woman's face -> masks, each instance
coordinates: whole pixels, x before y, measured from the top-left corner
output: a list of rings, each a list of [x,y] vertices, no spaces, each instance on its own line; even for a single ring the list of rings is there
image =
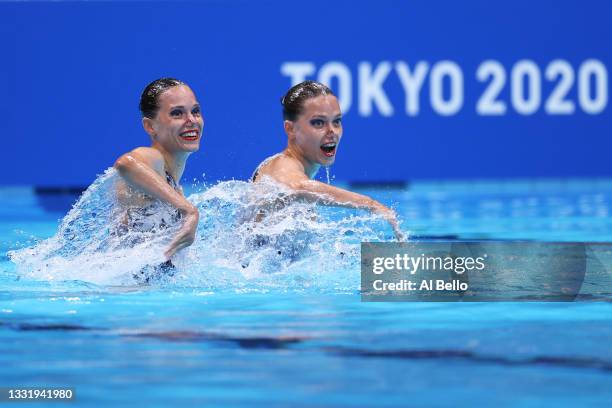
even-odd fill
[[[158,143],[168,152],[196,152],[199,148],[203,125],[203,118],[200,110],[200,106],[194,94],[188,86],[184,85],[175,86],[163,92],[158,98],[159,109],[155,118],[151,119],[145,118],[144,121],[145,128],[152,137],[154,141]]]
[[[336,97],[332,95],[322,95],[306,100],[301,113],[295,122],[290,121],[286,121],[285,125],[289,138],[290,143],[293,143],[300,151],[305,159],[311,162],[326,166],[333,164],[340,139],[342,135],[342,125],[340,108]]]

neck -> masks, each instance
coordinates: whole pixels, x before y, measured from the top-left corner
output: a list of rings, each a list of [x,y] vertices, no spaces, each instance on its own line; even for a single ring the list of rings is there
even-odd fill
[[[320,164],[306,159],[298,147],[294,145],[289,145],[282,153],[297,160],[301,163],[304,169],[305,174],[311,179],[316,175],[321,166]]]
[[[184,172],[186,162],[191,152],[169,152],[157,143],[152,146],[161,153],[164,159],[165,167],[166,172],[171,175],[178,184]]]

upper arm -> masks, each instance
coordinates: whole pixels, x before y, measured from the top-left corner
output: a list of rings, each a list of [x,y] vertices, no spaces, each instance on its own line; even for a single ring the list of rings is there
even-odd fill
[[[141,197],[134,195],[132,189],[143,191],[143,183],[149,183],[150,177],[157,178],[163,171],[163,157],[160,152],[153,148],[140,147],[124,154],[115,161],[114,167],[118,172],[121,177],[116,186],[117,199],[122,203],[130,203],[136,205],[143,205]]]
[[[332,205],[344,207],[370,209],[374,208],[377,203],[369,197],[340,188],[336,187],[314,180],[307,179],[307,180],[295,180],[290,187],[295,191],[298,196],[311,200],[320,202],[326,205]]]
[[[163,156],[157,150],[149,148],[139,148],[125,154],[118,159],[115,165],[122,179],[122,183],[118,185],[119,189],[123,188],[123,184],[151,198],[158,199],[174,206],[181,211],[188,213],[198,212],[196,208],[184,198],[182,194],[169,185],[165,177],[163,176],[164,166]],[[127,193],[127,199],[133,199],[132,193]]]

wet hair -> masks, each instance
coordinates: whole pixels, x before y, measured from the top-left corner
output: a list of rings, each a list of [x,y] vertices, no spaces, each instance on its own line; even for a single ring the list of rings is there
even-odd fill
[[[308,99],[323,95],[330,95],[335,96],[331,89],[325,85],[315,81],[307,80],[296,85],[290,88],[286,94],[286,95],[281,98],[281,103],[283,107],[283,116],[284,120],[295,121],[302,112],[305,103]]]
[[[152,82],[146,86],[141,95],[139,106],[142,116],[152,119],[156,116],[159,109],[159,98],[162,93],[173,87],[181,85],[185,85],[185,83],[175,78],[161,78]]]

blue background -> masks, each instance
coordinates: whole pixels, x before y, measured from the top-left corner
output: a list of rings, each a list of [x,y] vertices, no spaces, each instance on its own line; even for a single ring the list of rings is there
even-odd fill
[[[206,120],[201,151],[190,157],[183,183],[204,174],[208,183],[221,179],[246,179],[261,160],[285,147],[279,99],[292,83],[279,69],[284,62],[311,61],[318,67],[332,60],[345,64],[352,73],[353,102],[344,119],[344,137],[332,172],[338,180],[383,181],[421,179],[532,177],[612,177],[609,155],[612,151],[610,106],[597,115],[585,114],[577,100],[577,69],[584,60],[595,58],[612,68],[611,26],[612,6],[608,1],[388,1],[310,1],[304,2],[227,0],[194,2],[0,2],[0,45],[2,49],[0,70],[3,80],[0,127],[4,147],[0,168],[0,185],[31,184],[42,186],[87,185],[125,151],[150,143],[139,122],[138,99],[145,84],[160,76],[173,76],[188,82],[200,99]],[[431,109],[428,80],[420,95],[421,112],[413,118],[404,113],[404,91],[394,71],[383,84],[396,113],[384,118],[376,109],[367,118],[358,114],[358,64],[405,61],[412,68],[421,59],[431,65],[443,60],[455,61],[463,71],[465,100],[462,109],[453,116],[442,116]],[[543,73],[550,60],[565,59],[575,68],[576,80],[566,98],[577,104],[574,115],[548,115],[542,108],[555,83],[542,79],[542,107],[534,115],[518,115],[510,101],[510,71],[517,60],[532,59]],[[475,80],[476,69],[486,59],[495,59],[505,67],[508,79],[498,98],[509,106],[504,116],[479,116],[474,107],[488,84]]]

